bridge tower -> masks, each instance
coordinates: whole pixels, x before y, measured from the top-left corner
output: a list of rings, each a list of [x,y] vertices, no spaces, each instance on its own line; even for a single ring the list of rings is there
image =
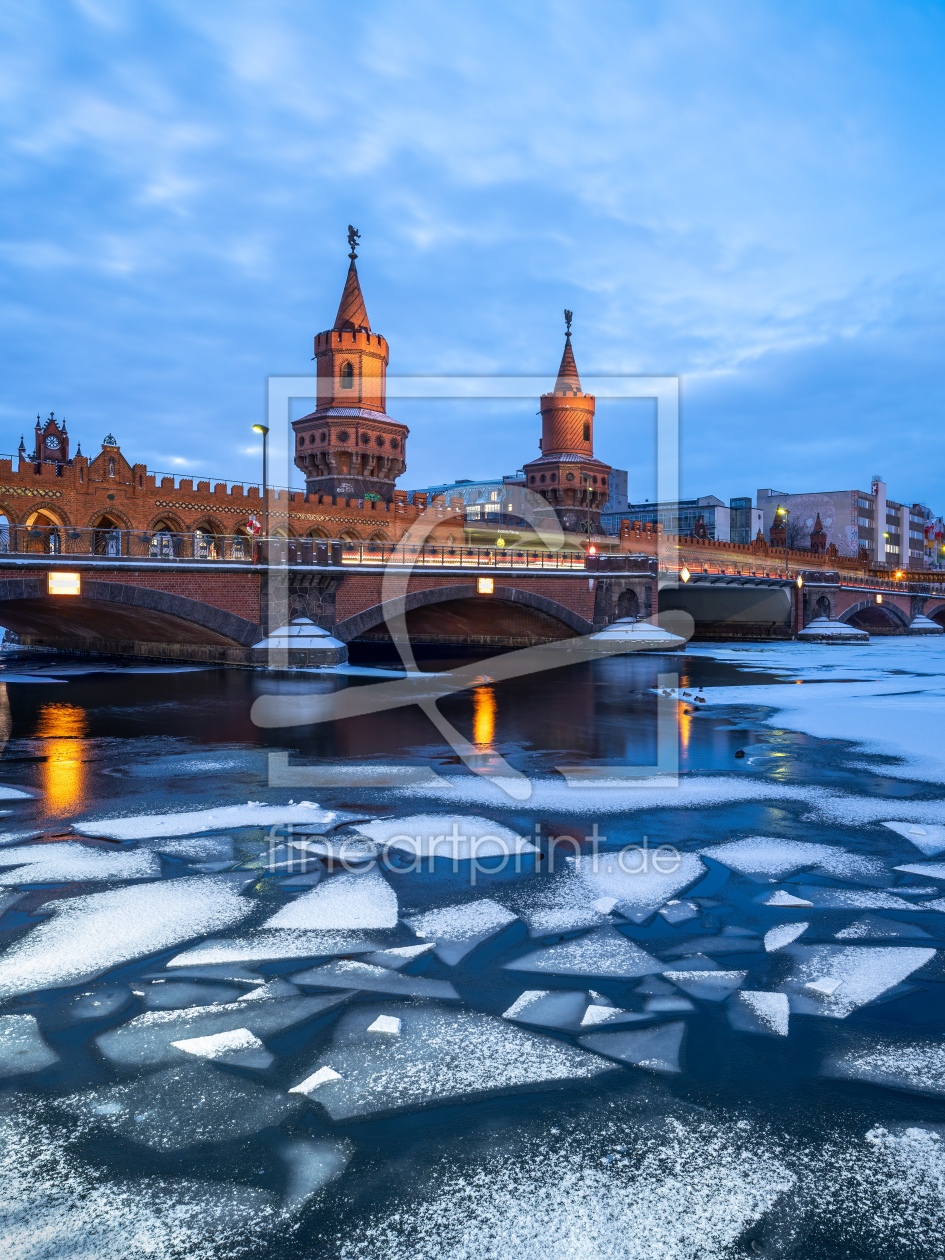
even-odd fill
[[[389,359],[387,340],[371,330],[356,266],[358,231],[349,226],[350,265],[335,321],[331,328],[314,336],[314,357],[317,367],[317,406],[313,412],[292,423],[295,434],[295,464],[306,475],[306,492],[337,497],[377,497],[386,503],[392,500],[396,478],[406,469],[405,446],[409,429],[386,415],[386,372]]]
[[[567,532],[597,532],[600,527],[600,509],[609,497],[611,467],[594,457],[593,430],[596,401],[594,396],[583,392],[571,344],[571,311],[565,311],[566,330],[564,351],[553,391],[540,397],[542,423],[541,456],[523,466],[527,487],[545,498]]]

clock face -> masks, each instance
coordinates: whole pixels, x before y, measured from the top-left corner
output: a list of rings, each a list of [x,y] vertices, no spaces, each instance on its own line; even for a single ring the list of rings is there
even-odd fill
[[[60,445],[59,439],[55,435],[50,435],[45,438],[45,444],[48,449],[58,449]]]

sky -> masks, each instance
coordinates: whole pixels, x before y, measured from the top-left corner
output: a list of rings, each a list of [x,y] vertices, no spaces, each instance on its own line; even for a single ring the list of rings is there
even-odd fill
[[[563,307],[574,311],[573,351],[582,372],[680,376],[683,495],[866,488],[878,472],[892,498],[945,510],[945,255],[944,0],[776,0],[508,0],[457,6],[411,0],[343,5],[294,0],[8,0],[0,9],[0,347],[0,452],[12,453],[39,413],[62,415],[88,455],[111,430],[129,457],[159,471],[258,480],[261,448],[250,427],[264,420],[267,376],[310,374],[313,335],[332,325],[347,266],[346,225],[361,230],[360,276],[372,327],[389,339],[392,373],[554,376],[563,346]],[[510,473],[537,454],[537,404],[401,402],[390,413],[411,426],[403,488]],[[653,497],[653,410],[648,404],[602,404],[595,431],[596,455],[629,473],[630,498]]]

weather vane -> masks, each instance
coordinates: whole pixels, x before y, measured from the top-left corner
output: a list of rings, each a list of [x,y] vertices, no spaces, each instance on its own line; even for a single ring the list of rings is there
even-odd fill
[[[566,337],[570,339],[571,333],[571,325],[573,317],[573,312],[565,308],[564,314],[566,325]]]
[[[349,257],[353,262],[357,257],[356,248],[359,242],[360,234],[358,230],[350,224],[348,227],[348,241],[350,249]]]

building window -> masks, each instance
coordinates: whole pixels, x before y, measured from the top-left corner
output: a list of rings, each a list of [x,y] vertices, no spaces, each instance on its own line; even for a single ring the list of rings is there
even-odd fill
[[[872,523],[869,519],[862,517],[858,517],[858,525],[869,528],[871,527]]]
[[[583,439],[586,443],[590,441],[590,423],[585,423],[583,427]]]
[[[863,509],[872,510],[873,506],[873,501],[863,498],[858,499],[858,506]]]
[[[370,445],[370,435],[366,433],[362,433],[360,439],[361,444],[366,445]]]
[[[546,478],[545,474],[541,474],[539,479],[541,483],[545,483],[546,479]]]
[[[397,449],[399,444],[397,438],[390,438],[389,445],[391,449]]]
[[[323,431],[320,435],[320,440],[322,443],[326,442],[327,438],[327,434]]]
[[[342,367],[341,372],[341,389],[353,389],[354,385],[354,370],[351,362],[345,362]]]
[[[115,461],[113,457],[110,457],[108,461],[108,474],[109,478],[114,478],[115,474]]]
[[[350,439],[350,433],[345,430],[340,430],[336,435],[338,441],[342,443],[348,443]]]
[[[377,435],[374,440],[375,440],[375,444],[378,448],[382,448],[385,444],[385,440],[382,435]]]

